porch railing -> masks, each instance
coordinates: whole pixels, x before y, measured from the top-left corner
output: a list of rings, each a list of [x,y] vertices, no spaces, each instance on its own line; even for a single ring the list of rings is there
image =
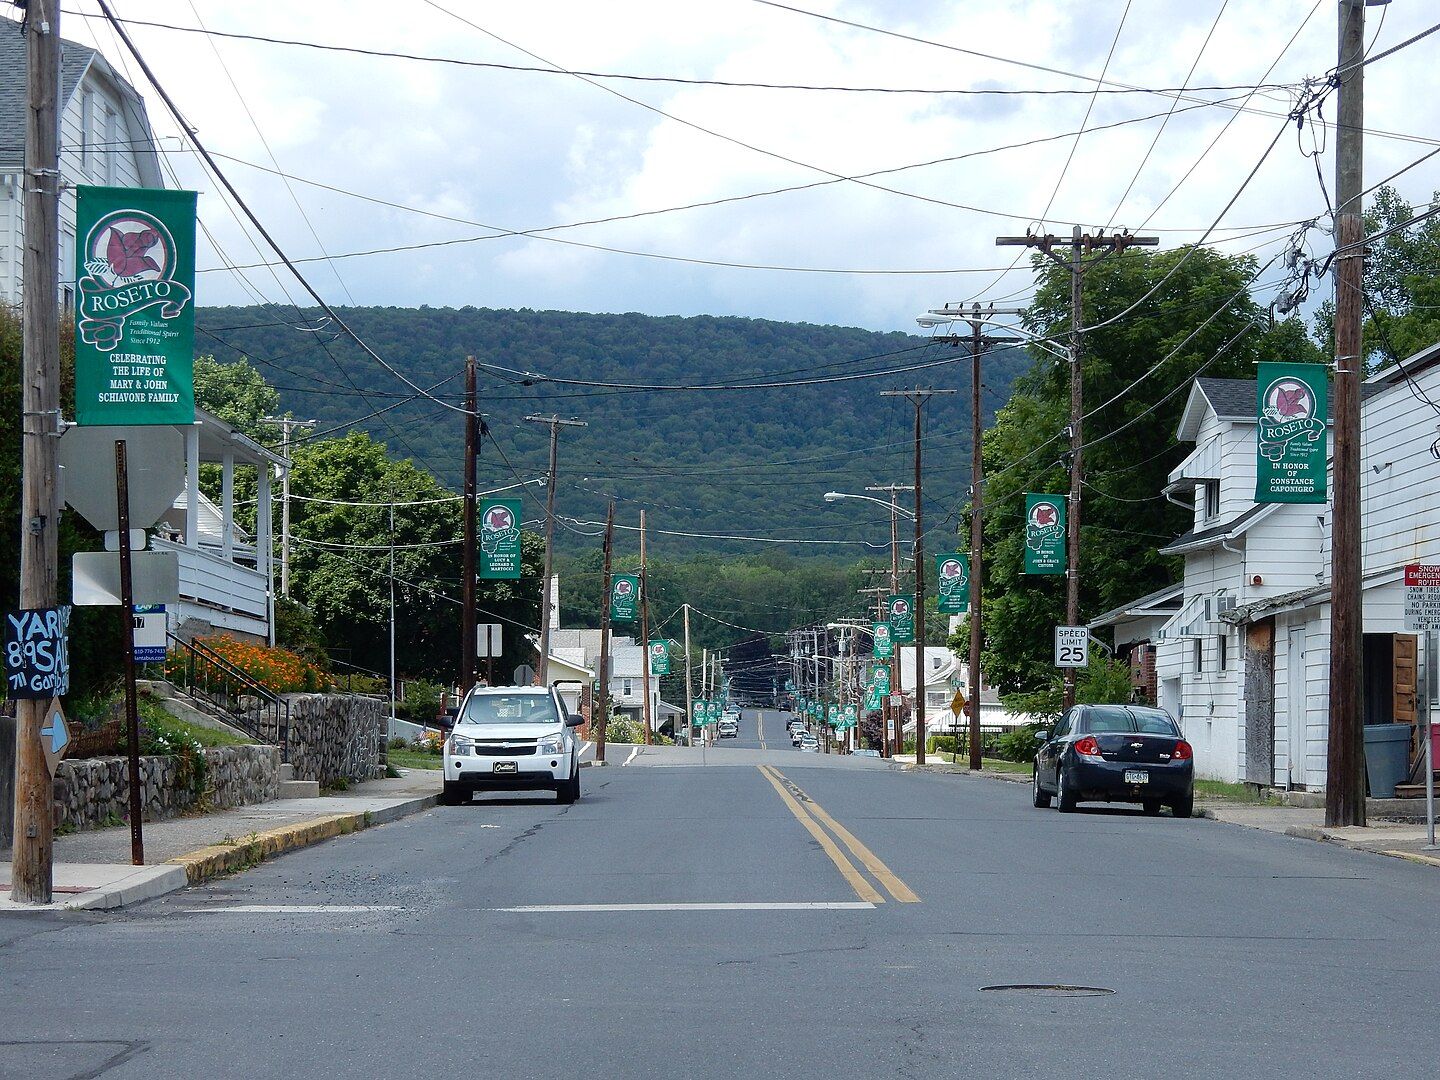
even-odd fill
[[[206,712],[262,742],[279,745],[284,763],[289,761],[288,742],[290,719],[289,703],[213,649],[199,642],[183,640],[173,634],[168,634],[172,657],[179,655],[180,663],[167,665],[170,680]]]

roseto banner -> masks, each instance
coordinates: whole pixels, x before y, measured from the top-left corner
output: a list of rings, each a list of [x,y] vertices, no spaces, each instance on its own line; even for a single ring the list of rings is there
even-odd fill
[[[878,659],[889,659],[893,654],[893,645],[890,625],[886,622],[875,622],[873,626],[873,656]]]
[[[483,499],[480,506],[481,579],[519,579],[521,575],[521,526],[522,501],[518,499]]]
[[[887,598],[887,610],[891,641],[896,644],[906,644],[915,641],[915,619],[912,596],[896,594]]]
[[[1066,569],[1066,522],[1067,502],[1064,496],[1026,493],[1026,535],[1024,569],[1025,574],[1063,574]]]
[[[1259,363],[1257,385],[1257,482],[1255,500],[1261,503],[1325,503],[1327,499],[1326,464],[1328,449],[1327,428],[1328,413],[1327,368],[1317,364]]]
[[[193,360],[196,192],[175,190],[81,186],[77,187],[76,257],[75,278],[77,285],[75,356],[76,422],[82,425],[188,425],[194,422]]]
[[[961,553],[942,553],[935,556],[936,579],[938,584],[938,611],[942,614],[964,614],[968,609],[970,574],[969,556]]]
[[[648,643],[650,670],[650,675],[661,676],[668,675],[670,671],[670,658],[667,640],[653,640]]]
[[[615,575],[612,577],[610,603],[610,617],[612,621],[626,623],[635,622],[638,618],[640,587],[639,575]]]
[[[872,671],[870,683],[882,695],[890,694],[891,680],[889,668],[885,665],[875,665]]]

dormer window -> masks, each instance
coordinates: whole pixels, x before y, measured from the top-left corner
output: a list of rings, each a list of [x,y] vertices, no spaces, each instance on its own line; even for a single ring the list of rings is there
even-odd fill
[[[1205,520],[1212,520],[1220,515],[1220,480],[1205,480],[1203,484],[1203,509]]]

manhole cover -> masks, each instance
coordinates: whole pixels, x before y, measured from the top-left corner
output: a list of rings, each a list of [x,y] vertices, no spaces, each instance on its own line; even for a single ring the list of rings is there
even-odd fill
[[[1111,995],[1115,993],[1112,989],[1099,987],[1059,984],[998,984],[980,987],[981,992],[1011,992],[1053,997],[1078,997]]]

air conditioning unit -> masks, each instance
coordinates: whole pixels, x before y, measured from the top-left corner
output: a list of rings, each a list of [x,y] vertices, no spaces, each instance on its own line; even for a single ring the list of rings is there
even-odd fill
[[[1217,614],[1221,614],[1232,611],[1236,608],[1237,601],[1235,596],[1231,595],[1223,595],[1217,598]]]

